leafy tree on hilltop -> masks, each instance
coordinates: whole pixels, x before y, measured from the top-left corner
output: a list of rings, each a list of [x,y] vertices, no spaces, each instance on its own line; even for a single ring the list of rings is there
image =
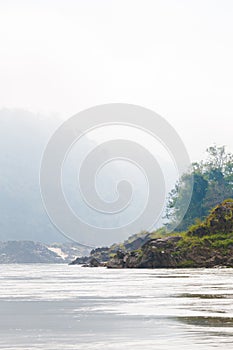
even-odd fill
[[[168,203],[166,216],[169,220],[168,227],[180,222],[176,229],[178,231],[183,231],[185,230],[199,219],[201,220],[208,215],[211,209],[224,200],[228,198],[233,198],[233,155],[226,152],[225,146],[218,147],[217,145],[207,148],[207,160],[199,163],[193,163],[191,173],[184,174],[170,194]],[[184,205],[186,205],[187,194],[190,189],[191,178],[193,181],[193,191],[189,207],[183,219],[181,220]]]

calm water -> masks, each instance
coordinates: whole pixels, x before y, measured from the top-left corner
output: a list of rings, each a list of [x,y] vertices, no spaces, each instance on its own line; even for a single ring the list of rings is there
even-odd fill
[[[229,269],[139,270],[109,270],[102,268],[82,268],[77,266],[57,265],[0,265],[0,349],[34,349],[53,350],[62,349],[66,350],[73,349],[77,350],[88,349],[144,350],[183,349],[233,349],[233,270]]]

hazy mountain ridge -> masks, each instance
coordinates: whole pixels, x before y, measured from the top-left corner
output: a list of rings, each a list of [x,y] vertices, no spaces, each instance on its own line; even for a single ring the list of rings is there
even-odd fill
[[[26,111],[14,109],[1,109],[0,114],[0,206],[0,241],[17,240],[28,240],[48,243],[57,242],[65,242],[69,240],[60,233],[50,221],[43,206],[40,191],[39,180],[40,166],[42,155],[47,143],[54,132],[62,122],[58,117],[47,117]],[[128,220],[128,216],[127,212],[121,216],[114,218],[92,210],[78,196],[76,185],[76,174],[77,168],[81,163],[82,157],[95,146],[95,142],[85,136],[78,142],[78,146],[67,160],[67,165],[64,172],[64,186],[69,203],[71,203],[72,209],[80,216],[82,220],[94,226],[101,227],[116,225],[120,227]],[[103,194],[114,192],[115,187],[115,174],[120,170],[133,177],[134,171],[130,168],[125,171],[114,165],[100,176],[98,186]],[[130,215],[133,217],[137,214],[144,197],[144,189],[141,183],[136,190],[137,196],[132,204]],[[85,244],[91,244],[86,236],[85,232],[78,232],[77,237]],[[100,237],[96,237],[97,242],[92,242],[91,246],[96,246],[99,244],[108,244],[101,242]]]
[[[27,241],[7,241],[5,242],[0,242],[0,264],[23,263],[68,263],[77,257],[88,253],[89,252],[88,248],[83,247],[71,242],[62,244],[60,243],[55,243],[47,245],[39,242]]]
[[[5,109],[0,110],[0,146],[1,150],[0,157],[0,167],[1,171],[0,180],[0,224],[1,228],[0,235],[0,240],[4,241],[13,240],[28,240],[49,242],[60,241],[67,241],[64,237],[58,233],[51,223],[44,210],[40,195],[39,184],[39,173],[41,157],[46,144],[53,131],[59,124],[59,120],[55,118],[43,118],[40,116],[23,110]]]

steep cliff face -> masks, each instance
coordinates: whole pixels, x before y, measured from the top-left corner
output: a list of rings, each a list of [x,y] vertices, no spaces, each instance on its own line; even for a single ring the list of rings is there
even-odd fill
[[[189,267],[207,267],[224,266],[233,267],[233,200],[226,200],[212,211],[205,221],[190,228],[188,232],[174,236],[170,236],[150,240],[144,244],[141,248],[130,252],[119,251],[107,262],[107,267],[112,268],[166,268]]]

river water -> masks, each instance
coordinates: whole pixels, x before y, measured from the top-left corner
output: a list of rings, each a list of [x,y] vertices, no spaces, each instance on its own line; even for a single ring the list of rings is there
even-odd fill
[[[61,349],[90,350],[95,349],[135,350],[196,349],[200,350],[217,349],[233,349],[233,269],[168,269],[114,270],[102,268],[84,268],[77,266],[57,265],[30,264],[26,265],[1,265],[0,274],[0,349],[32,349],[55,350]]]

